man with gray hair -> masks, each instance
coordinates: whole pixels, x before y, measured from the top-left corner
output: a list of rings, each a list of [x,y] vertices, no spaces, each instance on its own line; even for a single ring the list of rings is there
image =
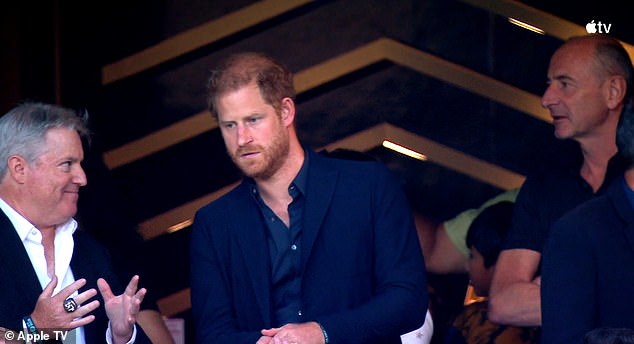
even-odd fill
[[[0,251],[0,327],[10,330],[22,331],[34,338],[48,339],[73,343],[99,343],[105,340],[109,343],[132,343],[137,337],[135,323],[141,302],[147,291],[143,288],[137,291],[138,276],[133,277],[121,295],[114,295],[121,290],[110,263],[105,248],[77,228],[77,222],[72,218],[76,213],[80,188],[88,183],[81,165],[83,158],[82,138],[89,138],[89,133],[84,118],[78,116],[74,111],[53,105],[37,103],[26,103],[16,107],[0,118],[0,241],[3,247]]]

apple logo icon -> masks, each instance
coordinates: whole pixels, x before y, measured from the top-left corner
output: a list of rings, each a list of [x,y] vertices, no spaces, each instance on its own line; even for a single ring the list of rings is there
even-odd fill
[[[585,27],[587,32],[590,34],[593,34],[597,32],[596,23],[595,25],[594,20],[593,20],[589,23],[587,23]]]

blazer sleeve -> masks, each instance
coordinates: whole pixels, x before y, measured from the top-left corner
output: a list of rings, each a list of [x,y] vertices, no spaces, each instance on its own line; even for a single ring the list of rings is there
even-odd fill
[[[258,331],[246,331],[240,330],[234,308],[230,279],[225,273],[224,266],[231,263],[219,258],[218,248],[228,250],[227,243],[212,234],[211,228],[212,218],[208,208],[204,208],[197,212],[193,224],[191,242],[191,297],[192,309],[196,330],[196,342],[205,343],[255,343],[261,335]],[[257,312],[255,303],[252,312]],[[216,219],[215,224],[219,224],[220,220]]]
[[[318,319],[328,333],[331,342],[340,343],[359,343],[390,342],[394,339],[421,326],[424,322],[428,303],[428,299],[424,261],[414,225],[412,212],[403,191],[392,174],[382,164],[374,164],[371,187],[371,207],[374,260],[374,288],[372,297],[360,306],[352,309]]]
[[[595,284],[596,264],[593,258],[591,240],[587,231],[583,228],[593,224],[584,223],[578,212],[574,212],[556,222],[544,249],[542,260],[541,298],[542,316],[542,343],[546,344],[555,343],[582,343],[585,333],[592,328],[593,318],[595,311]]]

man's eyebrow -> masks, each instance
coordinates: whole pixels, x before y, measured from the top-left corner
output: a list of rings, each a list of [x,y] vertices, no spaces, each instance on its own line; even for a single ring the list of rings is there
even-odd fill
[[[560,75],[557,75],[552,78],[554,80],[558,80],[569,81],[574,80],[573,78],[568,75],[564,74]]]

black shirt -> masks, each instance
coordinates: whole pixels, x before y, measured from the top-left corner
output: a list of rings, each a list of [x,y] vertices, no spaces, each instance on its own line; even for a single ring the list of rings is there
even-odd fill
[[[297,175],[289,186],[288,191],[293,200],[288,207],[290,226],[289,228],[284,223],[263,201],[254,182],[251,186],[252,193],[260,209],[268,229],[267,234],[271,265],[272,299],[276,326],[281,326],[285,324],[302,322],[301,317],[301,240],[303,212],[304,212],[308,165],[308,155],[305,153],[305,160]]]
[[[582,203],[602,193],[612,181],[622,176],[626,166],[624,159],[617,154],[610,159],[603,184],[595,194],[592,188],[581,176],[580,171],[583,158],[579,153],[579,158],[573,162],[564,166],[553,166],[548,170],[528,177],[520,189],[514,208],[512,227],[506,239],[505,249],[529,249],[541,253],[553,223],[566,213]]]

